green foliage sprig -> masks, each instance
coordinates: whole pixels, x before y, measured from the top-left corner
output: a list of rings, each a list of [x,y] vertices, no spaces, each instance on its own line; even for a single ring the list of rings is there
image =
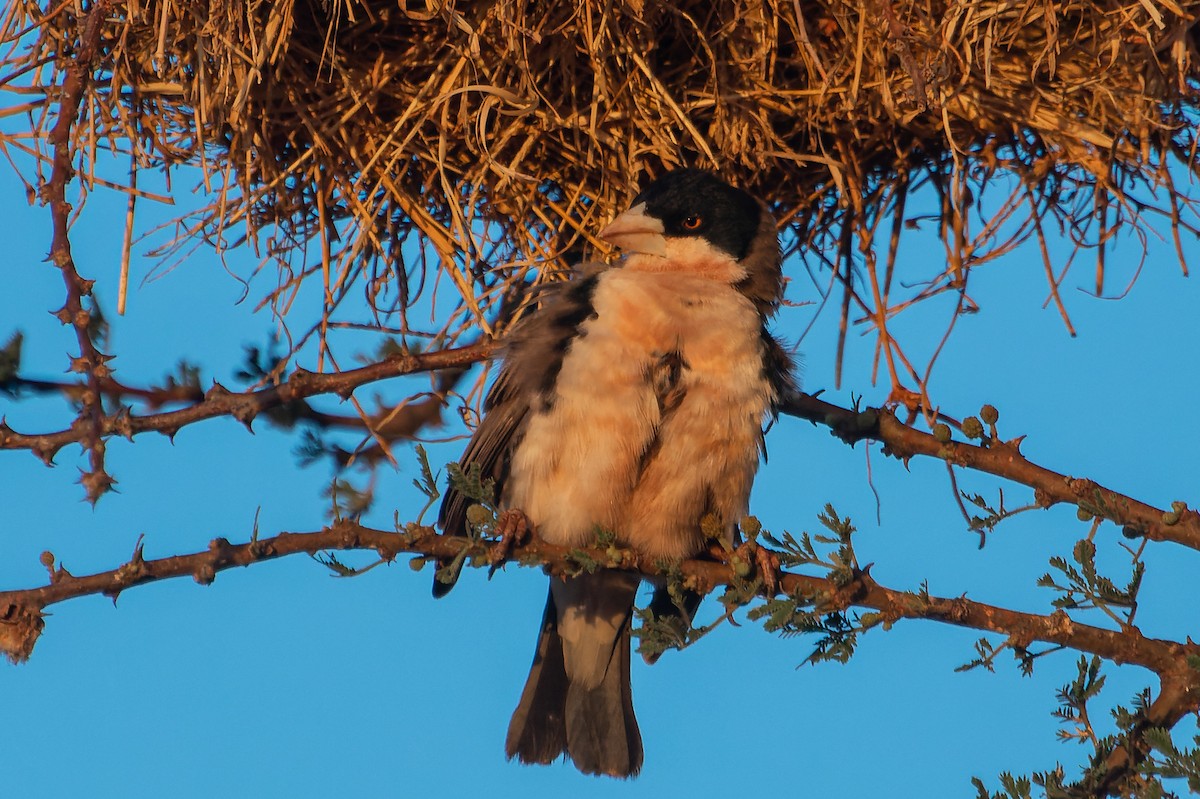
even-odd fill
[[[1072,551],[1074,565],[1061,556],[1051,557],[1050,564],[1059,576],[1047,573],[1037,580],[1037,586],[1050,588],[1061,594],[1051,603],[1057,608],[1068,610],[1099,609],[1124,629],[1132,626],[1137,607],[1137,599],[1146,567],[1135,552],[1131,575],[1124,588],[1119,588],[1113,580],[1099,573],[1096,564],[1096,546],[1089,537],[1077,542]],[[1121,609],[1119,614],[1114,608]]]

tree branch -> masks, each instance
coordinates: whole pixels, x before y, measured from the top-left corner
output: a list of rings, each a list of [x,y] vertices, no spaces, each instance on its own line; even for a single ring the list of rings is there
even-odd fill
[[[332,393],[347,398],[362,385],[388,378],[423,372],[464,367],[488,359],[499,346],[493,341],[484,341],[460,348],[394,356],[360,368],[334,373],[313,373],[299,368],[282,384],[248,392],[231,392],[217,382],[206,392],[202,401],[188,407],[163,413],[136,416],[126,410],[100,417],[100,434],[107,436],[118,434],[131,439],[137,434],[153,431],[172,437],[184,426],[215,417],[231,416],[249,427],[260,412],[308,397]],[[91,427],[78,418],[70,428],[52,433],[21,434],[0,420],[0,449],[29,449],[49,464],[58,451],[67,444],[86,441]]]
[[[1124,742],[1108,754],[1102,774],[1084,781],[1092,795],[1103,796],[1118,790],[1150,753],[1141,733],[1152,727],[1172,728],[1180,719],[1200,708],[1200,672],[1190,666],[1200,655],[1200,645],[1145,637],[1134,628],[1121,632],[1076,622],[1060,609],[1048,615],[1019,612],[958,597],[945,598],[887,588],[876,583],[867,570],[857,570],[849,582],[779,571],[774,582],[781,592],[823,614],[855,607],[874,609],[889,623],[904,619],[924,619],[1002,635],[1021,649],[1036,641],[1094,654],[1117,663],[1138,665],[1158,673],[1163,688]],[[0,648],[15,664],[28,659],[44,627],[43,611],[49,605],[85,595],[102,594],[116,599],[122,592],[134,586],[189,575],[201,585],[211,584],[219,571],[301,553],[313,555],[323,551],[372,550],[388,563],[404,552],[418,561],[469,557],[478,565],[487,562],[493,546],[489,541],[437,534],[431,527],[411,523],[401,532],[375,530],[344,519],[318,532],[282,534],[237,545],[215,537],[204,552],[145,560],[140,539],[131,560],[114,569],[86,576],[73,576],[47,552],[41,557],[50,574],[49,584],[36,588],[0,592]],[[597,568],[617,568],[681,580],[686,587],[705,594],[722,585],[745,586],[745,581],[729,563],[697,559],[666,567],[629,551],[610,548],[568,549],[534,539],[513,549],[512,557],[523,565],[540,565],[552,575],[567,575]]]
[[[1113,749],[1104,760],[1104,768],[1093,781],[1085,778],[1084,785],[1094,796],[1129,795],[1124,788],[1128,780],[1137,774],[1138,766],[1150,755],[1150,747],[1143,736],[1146,731],[1153,728],[1171,729],[1188,714],[1197,711],[1197,694],[1196,671],[1181,657],[1168,672],[1160,673],[1161,685],[1159,694],[1124,737],[1126,741]]]
[[[174,383],[168,385],[147,387],[126,385],[110,376],[98,379],[99,388],[102,395],[112,401],[117,402],[127,399],[141,402],[153,410],[169,404],[198,402],[203,399],[205,393],[194,385]],[[60,394],[69,401],[80,402],[89,387],[87,383],[67,380],[48,380],[22,377],[17,375],[5,380],[0,380],[0,390],[16,395],[26,391],[38,394]]]
[[[918,430],[902,422],[888,409],[869,408],[861,411],[847,409],[823,401],[814,396],[797,393],[786,400],[782,413],[828,426],[836,436],[851,444],[866,438],[883,442],[885,453],[906,461],[915,455],[924,455],[1024,484],[1034,489],[1036,502],[1044,509],[1061,502],[1079,506],[1095,516],[1108,519],[1121,526],[1126,536],[1173,542],[1200,551],[1200,513],[1188,508],[1165,510],[1154,507],[1084,478],[1073,478],[1031,462],[1019,451],[1023,437],[1003,442],[983,435],[980,445],[954,441],[941,441],[935,435]]]
[[[66,199],[66,186],[74,178],[72,134],[74,124],[98,54],[103,22],[108,11],[109,0],[98,0],[85,15],[77,49],[67,63],[61,88],[57,118],[48,138],[53,154],[49,182],[42,187],[42,202],[50,207],[53,229],[50,259],[61,271],[66,289],[64,306],[55,313],[62,323],[73,325],[80,350],[79,356],[72,359],[71,370],[85,375],[89,389],[81,396],[81,412],[74,427],[78,429],[79,439],[89,453],[90,469],[80,478],[92,503],[112,487],[113,479],[106,473],[104,459],[103,415],[100,380],[110,374],[107,363],[113,357],[99,352],[92,340],[90,331],[91,313],[83,307],[83,297],[91,294],[93,281],[83,279],[76,268],[69,238],[71,205]]]
[[[491,541],[439,534],[431,527],[411,523],[401,532],[377,530],[344,519],[316,532],[283,534],[233,545],[224,538],[214,538],[203,552],[145,561],[140,540],[131,560],[114,569],[86,576],[73,576],[60,565],[55,569],[53,555],[43,552],[43,561],[50,573],[50,582],[42,587],[0,592],[0,620],[31,613],[38,617],[48,605],[96,593],[116,598],[129,587],[189,575],[202,584],[210,584],[220,571],[301,553],[314,554],[323,551],[373,550],[385,561],[393,561],[400,552],[428,559],[452,560],[465,550],[478,566],[489,562]],[[1175,673],[1188,656],[1200,656],[1200,645],[1143,637],[1135,631],[1120,632],[1073,621],[1062,609],[1046,616],[1010,610],[962,598],[940,598],[882,587],[863,569],[846,585],[830,579],[781,571],[777,574],[778,593],[811,601],[821,613],[861,606],[880,612],[886,620],[927,619],[1008,636],[1024,645],[1036,641],[1065,646],[1121,663],[1137,664],[1160,674]],[[744,583],[727,563],[702,559],[686,560],[676,566],[666,566],[628,550],[608,548],[570,549],[534,539],[513,548],[511,559],[523,565],[541,565],[553,575],[572,575],[584,568],[619,568],[653,576],[681,576],[688,587],[705,594],[720,586]],[[23,660],[30,652],[5,650],[11,659]],[[1200,684],[1200,672],[1190,678]]]
[[[829,427],[834,434],[850,445],[867,438],[884,443],[884,452],[906,461],[917,455],[932,457],[1033,487],[1036,501],[1044,509],[1061,502],[1078,506],[1097,516],[1122,526],[1126,536],[1173,542],[1200,551],[1200,513],[1188,508],[1162,510],[1084,478],[1073,478],[1031,462],[1020,451],[1022,437],[1004,442],[984,434],[979,445],[944,440],[902,422],[887,408],[848,409],[799,392],[787,397],[780,412]],[[334,393],[347,398],[362,385],[393,377],[422,372],[462,368],[491,358],[499,350],[499,342],[488,340],[453,349],[394,356],[360,368],[336,373],[314,373],[298,369],[281,385],[236,394],[215,383],[200,402],[178,410],[141,416],[124,411],[100,417],[100,434],[130,437],[152,430],[172,437],[184,426],[215,417],[230,416],[250,426],[259,413],[313,396]],[[40,434],[19,434],[0,419],[0,449],[29,449],[49,464],[64,444],[86,441],[93,428],[82,416],[66,430]],[[425,417],[431,410],[423,405],[413,411]]]

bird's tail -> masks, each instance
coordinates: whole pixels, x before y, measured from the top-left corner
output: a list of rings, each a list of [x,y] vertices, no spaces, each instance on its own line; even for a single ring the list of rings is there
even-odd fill
[[[623,777],[635,776],[642,766],[642,743],[632,704],[630,681],[630,653],[633,599],[639,582],[637,576],[613,572],[601,572],[551,584],[531,672],[507,732],[506,753],[524,763],[549,764],[565,753],[583,773]]]

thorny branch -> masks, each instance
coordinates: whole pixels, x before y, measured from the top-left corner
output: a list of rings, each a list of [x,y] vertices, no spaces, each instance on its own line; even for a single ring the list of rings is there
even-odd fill
[[[877,583],[867,570],[856,570],[850,582],[780,571],[764,583],[777,585],[779,592],[811,603],[820,612],[842,611],[850,607],[873,608],[890,624],[903,619],[925,619],[1003,635],[1024,645],[1037,641],[1090,653],[1117,662],[1141,665],[1160,676],[1161,694],[1147,710],[1140,728],[1169,727],[1200,706],[1200,673],[1186,664],[1200,656],[1200,645],[1145,637],[1076,622],[1060,610],[1048,615],[1019,612],[958,597],[944,598],[887,588]],[[437,534],[433,528],[412,524],[402,532],[375,530],[343,519],[317,533],[285,533],[236,545],[223,538],[213,539],[205,551],[146,561],[140,540],[131,560],[113,570],[85,576],[72,575],[47,552],[41,558],[51,577],[48,586],[0,593],[0,648],[15,663],[28,658],[44,626],[43,610],[51,604],[87,595],[102,594],[116,599],[125,590],[136,585],[190,575],[198,584],[211,584],[219,571],[295,554],[339,550],[372,550],[388,563],[402,553],[416,556],[418,564],[434,558],[451,559],[467,548],[473,560],[487,562],[489,542]],[[690,560],[669,568],[625,550],[564,548],[535,539],[514,548],[511,558],[525,565],[541,565],[554,576],[574,574],[582,568],[617,568],[661,576],[681,577],[686,587],[703,593],[742,580],[731,564],[708,560]],[[1109,756],[1101,790],[1106,791],[1132,772],[1147,754],[1136,735],[1133,744],[1118,746]]]
[[[388,378],[416,373],[460,368],[486,359],[494,353],[498,345],[492,341],[483,341],[459,348],[397,355],[359,368],[333,373],[316,373],[298,369],[279,385],[246,392],[232,392],[217,382],[206,392],[202,401],[181,409],[136,416],[124,409],[118,413],[100,417],[98,424],[101,436],[121,435],[130,439],[140,433],[155,432],[173,437],[182,427],[203,420],[229,416],[249,426],[260,413],[308,397],[331,393],[346,398],[362,385]],[[0,449],[28,449],[48,463],[62,447],[70,443],[85,442],[90,430],[78,420],[66,429],[49,433],[21,434],[0,420]]]
[[[82,444],[89,454],[91,468],[81,478],[90,502],[94,502],[111,487],[113,480],[106,472],[104,457],[105,447],[101,398],[101,381],[109,375],[107,363],[112,358],[98,350],[89,333],[91,315],[83,304],[83,298],[91,294],[93,282],[80,276],[73,258],[68,232],[72,207],[66,198],[66,187],[74,176],[72,130],[97,58],[103,23],[108,12],[109,0],[98,0],[83,18],[78,46],[65,68],[65,76],[61,89],[57,119],[48,137],[53,153],[50,179],[42,188],[42,202],[50,207],[53,229],[50,261],[62,271],[67,297],[62,308],[55,314],[63,324],[73,325],[80,349],[79,356],[72,359],[71,370],[86,375],[87,389],[81,397],[81,411],[76,423]]]
[[[438,533],[433,527],[411,524],[401,532],[378,530],[342,519],[321,531],[304,533],[283,532],[273,537],[235,545],[223,538],[214,538],[206,551],[146,561],[140,543],[131,560],[115,569],[86,576],[72,575],[47,552],[42,558],[51,575],[48,586],[0,592],[0,618],[10,623],[16,614],[39,615],[49,605],[88,595],[102,594],[115,599],[124,591],[137,585],[190,575],[200,584],[210,584],[220,571],[302,553],[316,554],[322,551],[372,550],[389,563],[402,553],[429,559],[452,559],[464,550],[485,564],[491,550],[489,542]],[[960,597],[942,598],[887,588],[878,584],[867,570],[859,570],[849,584],[840,585],[832,579],[780,571],[776,575],[779,594],[813,598],[819,610],[828,611],[858,607],[874,609],[888,620],[928,619],[1012,637],[1027,644],[1036,641],[1065,646],[1112,660],[1139,665],[1158,673],[1174,673],[1185,658],[1200,655],[1200,644],[1175,642],[1128,634],[1073,621],[1061,610],[1045,616],[1000,608]],[[540,564],[555,577],[576,574],[585,562],[657,576],[680,573],[687,587],[705,593],[739,579],[728,563],[699,559],[682,561],[677,570],[628,550],[567,548],[553,545],[536,538],[513,547],[509,560],[526,565]],[[30,653],[5,649],[11,658],[24,659]],[[1193,677],[1200,688],[1200,671]]]
[[[885,453],[906,460],[916,456],[932,457],[1033,487],[1037,504],[1046,508],[1058,503],[1070,503],[1122,526],[1127,536],[1173,542],[1200,551],[1200,514],[1192,508],[1167,512],[1086,479],[1070,477],[1030,461],[1020,452],[1021,438],[999,442],[985,437],[979,445],[954,441],[945,442],[898,419],[890,410],[871,408],[861,411],[845,408],[801,392],[786,399],[781,412],[824,425],[848,444],[869,438],[883,443]],[[346,398],[363,385],[392,377],[430,371],[460,369],[486,360],[498,352],[500,344],[489,340],[454,349],[399,355],[356,369],[335,373],[314,373],[299,369],[277,386],[241,393],[231,392],[216,382],[201,401],[181,409],[138,416],[126,410],[99,418],[101,436],[122,435],[128,438],[150,431],[172,436],[185,426],[202,420],[230,416],[249,426],[258,414],[309,397],[332,393]],[[47,433],[24,434],[15,431],[0,419],[0,449],[28,449],[48,463],[65,444],[86,442],[91,430],[89,420],[78,420],[65,430]],[[436,409],[434,399],[412,410],[424,416]],[[313,414],[337,427],[339,419],[313,410]]]
[[[883,443],[885,453],[906,460],[918,455],[932,457],[1033,487],[1037,503],[1045,509],[1061,502],[1077,505],[1100,517],[1121,525],[1126,536],[1173,542],[1200,551],[1200,513],[1192,509],[1169,511],[1157,508],[1083,478],[1073,478],[1032,462],[1020,452],[1021,438],[1001,442],[986,438],[978,445],[955,441],[941,441],[935,436],[904,423],[891,410],[871,408],[861,411],[844,408],[799,392],[786,400],[783,413],[824,425],[849,444],[868,438]]]
[[[169,404],[201,402],[205,393],[193,385],[181,384],[148,387],[127,385],[111,377],[105,377],[97,380],[102,396],[118,402],[127,399],[139,401],[153,410]],[[66,380],[47,380],[30,378],[14,377],[8,380],[0,379],[0,391],[8,391],[15,394],[24,391],[46,395],[60,394],[69,400],[78,401],[87,390],[87,384]]]

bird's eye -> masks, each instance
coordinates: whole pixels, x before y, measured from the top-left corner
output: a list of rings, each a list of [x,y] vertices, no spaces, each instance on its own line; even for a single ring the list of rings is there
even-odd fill
[[[698,215],[691,215],[684,219],[682,224],[685,230],[697,230],[703,225],[703,218]]]

